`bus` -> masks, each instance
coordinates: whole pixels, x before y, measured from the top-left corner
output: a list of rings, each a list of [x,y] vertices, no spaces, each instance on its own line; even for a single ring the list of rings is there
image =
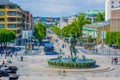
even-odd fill
[[[44,47],[45,55],[52,55],[56,54],[54,51],[54,47],[52,43],[48,42],[46,43],[44,43]]]

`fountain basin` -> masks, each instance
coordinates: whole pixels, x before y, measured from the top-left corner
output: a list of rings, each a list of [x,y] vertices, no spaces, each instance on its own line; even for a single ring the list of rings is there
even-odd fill
[[[70,58],[54,58],[49,60],[48,61],[48,65],[57,67],[68,68],[91,68],[95,67],[96,61],[92,59],[83,59],[77,58],[76,61],[72,61],[72,59]]]

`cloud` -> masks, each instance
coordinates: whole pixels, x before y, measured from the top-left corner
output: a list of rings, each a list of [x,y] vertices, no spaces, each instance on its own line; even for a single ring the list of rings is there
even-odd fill
[[[101,5],[103,6],[105,0],[11,0],[11,1],[16,3],[20,5],[23,9],[31,11],[35,16],[37,15],[46,16],[44,15],[49,16],[57,16],[68,15],[72,15],[77,13],[83,10],[90,9],[97,9],[102,8]]]

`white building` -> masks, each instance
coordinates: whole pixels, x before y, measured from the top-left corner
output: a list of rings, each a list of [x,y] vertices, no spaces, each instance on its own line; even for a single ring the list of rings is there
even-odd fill
[[[60,21],[58,25],[60,29],[61,29],[69,24],[71,24],[74,20],[75,22],[76,16],[68,16],[70,17],[62,16],[64,17],[60,17]]]
[[[120,0],[106,0],[105,5],[105,19],[106,21],[111,19],[111,11],[112,9],[120,7]]]

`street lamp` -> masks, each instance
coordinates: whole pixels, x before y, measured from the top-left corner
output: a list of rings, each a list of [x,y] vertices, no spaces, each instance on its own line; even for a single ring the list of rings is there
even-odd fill
[[[29,31],[27,31],[27,27],[30,23],[28,21],[28,24],[25,20],[24,25],[25,23],[25,54],[26,52],[27,42],[29,41],[29,33],[28,35]],[[31,26],[31,25],[30,24],[30,26]],[[28,38],[28,41],[27,40]]]

